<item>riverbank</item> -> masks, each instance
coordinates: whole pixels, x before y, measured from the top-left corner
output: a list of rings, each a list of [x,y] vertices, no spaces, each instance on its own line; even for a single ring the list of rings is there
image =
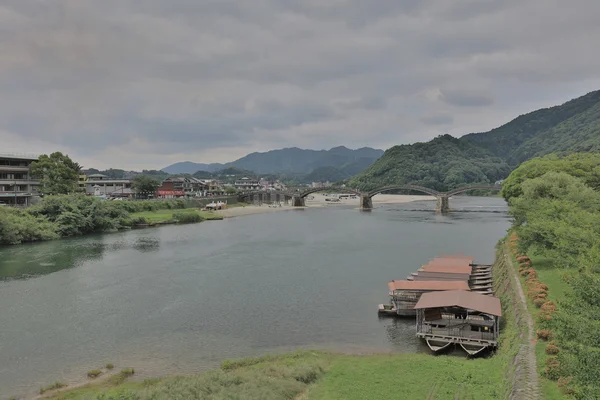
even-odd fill
[[[278,399],[337,399],[352,400],[397,398],[400,388],[404,399],[444,399],[451,398],[494,399],[517,398],[524,393],[522,387],[528,383],[522,379],[523,369],[522,362],[518,355],[528,336],[527,325],[524,321],[524,305],[519,300],[516,287],[518,280],[507,262],[504,250],[499,249],[494,269],[496,290],[502,301],[503,311],[502,330],[497,351],[489,357],[472,359],[447,355],[436,355],[422,353],[354,355],[307,350],[293,353],[274,355],[223,362],[219,368],[197,375],[138,380],[134,376],[127,381],[116,384],[102,378],[80,387],[47,394],[40,398],[58,400],[78,400],[101,398],[117,398],[127,400],[184,398],[201,399],[209,393],[217,398]]]
[[[306,207],[295,207],[281,203],[281,207],[271,207],[265,203],[262,206],[250,204],[215,211],[215,214],[227,218],[283,211],[295,210],[307,208],[322,207],[333,207],[342,205],[359,207],[359,203],[358,199],[343,199],[338,202],[329,202],[325,200],[332,197],[320,194],[314,194],[305,200]],[[401,195],[378,195],[373,198],[374,205],[391,204],[401,204],[418,201],[434,201],[435,197],[429,196]]]

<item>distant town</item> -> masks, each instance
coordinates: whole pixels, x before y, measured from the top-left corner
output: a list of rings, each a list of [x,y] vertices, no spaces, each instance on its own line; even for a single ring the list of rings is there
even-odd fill
[[[137,197],[163,199],[170,199],[196,197],[208,197],[230,195],[251,191],[282,191],[288,189],[286,185],[278,180],[273,180],[251,176],[239,176],[235,174],[228,175],[222,180],[210,178],[206,179],[200,179],[189,175],[171,176],[159,180],[161,184],[152,193],[136,191],[134,187],[134,178],[137,172],[131,172],[129,178],[116,178],[88,169],[82,169],[78,181],[78,186],[81,193],[105,199],[132,199]],[[0,154],[0,205],[6,205],[27,206],[33,204],[40,195],[38,190],[40,182],[31,175],[30,170],[31,163],[38,159],[36,155],[15,154]],[[329,187],[331,183],[327,182],[314,182],[302,186],[315,188],[322,187]]]

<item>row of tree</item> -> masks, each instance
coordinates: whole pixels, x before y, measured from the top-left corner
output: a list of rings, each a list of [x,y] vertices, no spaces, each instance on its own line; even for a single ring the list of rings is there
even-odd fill
[[[76,193],[80,191],[78,183],[79,177],[82,173],[82,169],[81,165],[73,161],[70,157],[59,152],[55,152],[49,155],[41,155],[38,160],[33,162],[30,169],[31,175],[40,181],[39,191],[45,195],[54,195]],[[132,186],[136,192],[145,194],[154,193],[161,184],[161,181],[145,174],[136,174],[133,180]]]
[[[546,257],[552,260],[554,267],[563,271],[563,278],[570,288],[563,297],[558,299],[558,310],[553,316],[540,312],[539,321],[546,337],[552,336],[556,343],[552,349],[552,354],[559,353],[549,359],[545,372],[549,379],[558,379],[564,390],[582,399],[600,399],[600,240],[600,154],[574,154],[566,157],[549,156],[528,161],[512,172],[503,185],[503,194],[510,206],[510,212],[514,219],[514,230],[519,239],[518,244],[521,253]]]

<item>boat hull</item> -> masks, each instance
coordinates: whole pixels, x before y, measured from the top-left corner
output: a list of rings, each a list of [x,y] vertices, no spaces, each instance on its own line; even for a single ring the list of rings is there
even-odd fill
[[[425,339],[426,342],[428,346],[433,352],[437,353],[449,348],[452,343],[453,342],[434,339]]]
[[[482,352],[490,346],[484,345],[479,345],[467,344],[461,343],[460,345],[470,356],[474,356]]]

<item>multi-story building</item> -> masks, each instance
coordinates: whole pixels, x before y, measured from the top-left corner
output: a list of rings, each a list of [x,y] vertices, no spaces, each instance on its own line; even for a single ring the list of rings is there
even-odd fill
[[[157,197],[164,198],[170,198],[186,196],[192,196],[203,195],[208,189],[208,185],[203,182],[202,180],[191,177],[169,177],[163,181],[161,186],[157,190]]]
[[[240,179],[235,181],[234,185],[237,190],[242,191],[248,191],[261,190],[262,187],[259,181],[257,180],[246,177],[244,177]]]
[[[312,188],[323,188],[330,187],[331,185],[329,181],[325,181],[327,182],[312,182],[311,185]]]
[[[102,174],[94,174],[87,176],[85,183],[85,190],[87,195],[101,196],[124,197],[128,197],[132,195],[132,181],[127,179],[114,179]]]
[[[30,166],[32,162],[38,160],[37,156],[18,154],[0,154],[0,204],[5,205],[13,205],[26,206],[30,204],[32,200],[38,196],[37,188],[39,185],[39,181],[32,178],[30,174]]]

